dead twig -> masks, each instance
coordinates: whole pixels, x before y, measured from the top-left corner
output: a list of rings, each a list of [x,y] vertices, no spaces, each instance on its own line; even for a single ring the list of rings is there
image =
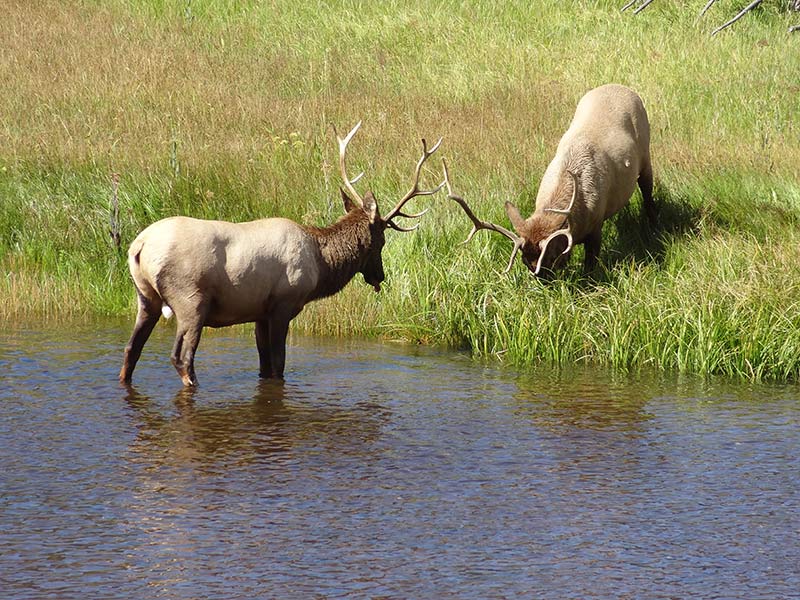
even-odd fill
[[[119,173],[111,173],[112,187],[112,193],[111,204],[109,214],[109,232],[116,249],[119,249],[121,245],[121,239],[119,217],[119,201],[118,197],[119,179]]]
[[[714,3],[717,0],[709,0],[702,10],[699,16],[702,18],[705,14],[710,8]]]
[[[748,12],[760,4],[761,4],[762,0],[754,0],[738,14],[730,20],[712,31],[711,36],[713,36],[731,25],[737,21],[741,18]]]
[[[634,10],[633,15],[637,14],[643,10],[655,0],[644,0],[644,2]],[[635,4],[639,0],[630,0],[620,11],[623,12]]]

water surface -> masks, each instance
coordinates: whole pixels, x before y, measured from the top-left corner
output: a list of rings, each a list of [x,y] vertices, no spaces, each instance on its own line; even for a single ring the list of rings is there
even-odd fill
[[[800,395],[796,386],[734,385],[668,377],[623,377],[588,368],[512,370],[497,364],[483,365],[462,354],[394,344],[293,338],[289,351],[285,385],[258,381],[255,345],[249,334],[230,330],[203,337],[197,360],[199,390],[186,392],[168,361],[172,332],[161,324],[147,346],[130,389],[116,382],[129,324],[68,327],[6,327],[0,337],[0,596],[12,598],[733,598],[797,598],[800,587]]]

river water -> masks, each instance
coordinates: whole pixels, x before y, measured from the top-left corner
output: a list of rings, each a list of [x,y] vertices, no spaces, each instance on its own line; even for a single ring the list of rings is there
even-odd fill
[[[0,336],[0,598],[410,598],[762,598],[800,598],[800,388],[794,385],[749,385],[662,376],[619,376],[587,368],[513,370],[502,365],[479,363],[463,354],[403,345],[292,338],[284,385],[257,380],[257,357],[251,332],[229,330],[203,337],[197,359],[198,390],[186,393],[169,362],[171,330],[161,324],[147,345],[130,390],[115,381],[130,324],[59,327],[4,326]]]

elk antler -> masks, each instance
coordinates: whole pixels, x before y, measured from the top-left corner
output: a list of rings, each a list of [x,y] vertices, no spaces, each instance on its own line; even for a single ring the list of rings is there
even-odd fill
[[[552,233],[541,243],[541,250],[534,275],[538,275],[541,269],[543,259],[544,259],[549,243],[557,237],[563,235],[567,237],[568,244],[562,255],[567,253],[573,248],[573,238],[570,231],[569,221],[567,219],[567,226]],[[569,206],[565,209],[545,208],[543,211],[566,215],[568,219],[576,199],[579,185],[577,176],[571,171],[567,170],[573,181],[573,192]]]
[[[573,243],[573,237],[568,227],[554,232],[547,237],[542,244],[542,247],[536,267],[534,271],[534,275],[538,275],[541,269],[543,260],[545,256],[548,244],[557,237],[563,235],[567,237],[568,243],[566,249],[561,254],[567,254],[572,249]]]
[[[359,121],[351,130],[343,140],[339,135],[334,125],[333,128],[339,144],[339,165],[344,184],[346,188],[353,198],[356,201],[363,206],[364,202],[363,199],[353,186],[364,174],[364,171],[351,180],[346,173],[345,156],[347,146],[363,122]]]
[[[543,210],[546,212],[550,212],[560,214],[569,215],[572,209],[577,196],[577,192],[579,185],[577,177],[571,170],[567,170],[573,181],[573,191],[570,203],[566,209],[546,208]]]
[[[428,151],[426,140],[422,137],[423,153],[416,166],[412,187],[409,191],[387,215],[383,219],[387,226],[399,231],[411,231],[417,228],[418,224],[413,227],[408,228],[404,228],[397,225],[391,220],[398,216],[408,218],[418,218],[427,212],[427,209],[419,213],[413,214],[408,214],[401,212],[402,207],[412,198],[418,196],[426,196],[435,194],[445,185],[444,181],[435,188],[431,190],[419,190],[419,181],[422,167],[425,162],[439,147],[442,142],[443,138],[440,138],[432,148]]]
[[[469,242],[478,231],[483,229],[498,232],[514,242],[514,247],[507,267],[502,273],[508,273],[512,267],[517,253],[524,243],[524,238],[518,236],[501,226],[478,219],[462,197],[453,194],[449,179],[449,175],[445,159],[442,159],[444,174],[444,182],[447,186],[448,198],[454,200],[464,211],[473,224],[473,229],[465,240],[460,244],[465,244]]]

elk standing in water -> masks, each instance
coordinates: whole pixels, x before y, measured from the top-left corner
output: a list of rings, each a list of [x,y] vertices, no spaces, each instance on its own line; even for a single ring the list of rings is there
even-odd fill
[[[359,272],[378,292],[385,277],[381,255],[386,227],[409,232],[417,227],[403,228],[392,221],[396,217],[416,218],[423,214],[410,215],[402,212],[403,206],[413,197],[435,194],[444,184],[432,190],[420,190],[419,183],[422,166],[441,144],[441,138],[429,151],[423,138],[423,153],[417,165],[411,190],[382,218],[371,191],[361,197],[352,185],[361,177],[348,178],[345,166],[346,147],[360,126],[360,121],[344,139],[339,138],[339,164],[345,188],[341,190],[346,214],[329,227],[321,228],[301,225],[285,218],[270,218],[244,223],[202,220],[185,217],[172,217],[154,223],[141,232],[129,248],[129,266],[138,295],[138,311],[134,330],[125,350],[119,380],[129,384],[143,347],[161,314],[176,314],[177,329],[171,360],[185,386],[196,386],[194,359],[203,326],[220,327],[254,321],[261,378],[284,378],[286,338],[290,321],[311,301],[336,294]]]
[[[505,202],[505,210],[517,234],[500,226],[479,220],[460,196],[454,195],[448,182],[449,197],[461,206],[474,226],[465,243],[479,230],[484,229],[501,233],[515,243],[506,271],[510,270],[517,252],[521,250],[523,262],[535,276],[565,266],[574,244],[585,244],[585,271],[591,271],[596,264],[600,249],[603,222],[628,204],[637,182],[642,193],[643,205],[651,224],[655,224],[657,211],[652,197],[653,177],[649,146],[649,123],[643,103],[635,92],[621,85],[607,84],[590,91],[580,100],[570,126],[558,145],[555,157],[546,169],[540,185],[533,214],[525,220],[513,203]]]

